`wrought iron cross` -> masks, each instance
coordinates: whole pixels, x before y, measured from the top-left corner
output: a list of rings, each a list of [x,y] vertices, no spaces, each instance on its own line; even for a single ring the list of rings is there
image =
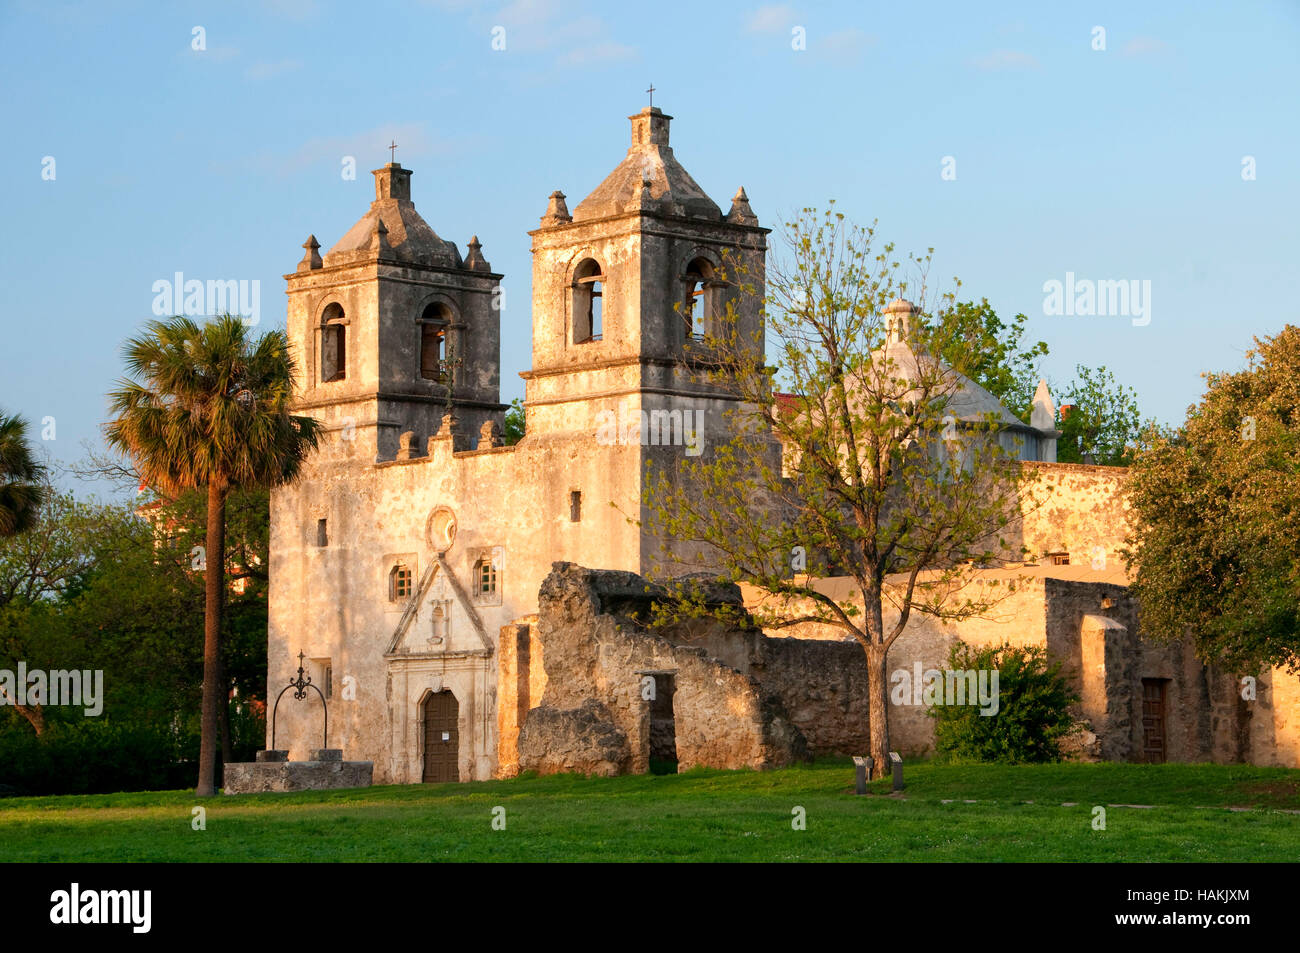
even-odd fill
[[[396,146],[395,141],[390,141],[390,165],[395,159],[395,152]]]
[[[650,107],[653,107],[653,93],[655,89],[652,82],[647,91],[649,94],[649,103]]]

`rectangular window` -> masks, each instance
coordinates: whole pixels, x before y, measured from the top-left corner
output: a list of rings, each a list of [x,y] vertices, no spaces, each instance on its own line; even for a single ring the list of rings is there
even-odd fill
[[[326,699],[330,699],[332,695],[332,658],[316,658],[311,660],[313,670],[311,673],[313,681],[320,690]]]
[[[1053,565],[1070,565],[1070,558],[1068,553],[1053,553],[1050,557]]]
[[[399,564],[393,568],[390,574],[390,600],[395,601],[410,598],[412,587],[412,573],[409,567]]]
[[[327,519],[321,517],[317,522],[317,534],[316,545],[319,547],[326,547],[328,544]]]
[[[577,522],[581,520],[581,492],[577,490],[570,491],[570,521]]]

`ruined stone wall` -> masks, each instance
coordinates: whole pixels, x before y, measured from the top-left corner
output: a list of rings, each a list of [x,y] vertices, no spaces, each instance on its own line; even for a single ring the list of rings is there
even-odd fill
[[[755,630],[744,631],[714,627],[689,642],[730,667],[759,681],[764,692],[777,696],[791,721],[804,735],[813,754],[862,754],[868,750],[869,727],[866,661],[862,648],[855,642],[768,637]]]
[[[672,706],[679,771],[698,766],[725,768],[782,766],[807,756],[807,743],[774,699],[765,698],[759,682],[712,658],[702,648],[656,634],[645,627],[650,600],[647,581],[635,574],[587,569],[559,562],[540,588],[537,627],[547,678],[540,705],[529,711],[518,737],[518,763],[520,770],[567,771],[601,774],[645,772],[649,768],[651,701],[646,695],[646,678],[671,673],[675,687]]]

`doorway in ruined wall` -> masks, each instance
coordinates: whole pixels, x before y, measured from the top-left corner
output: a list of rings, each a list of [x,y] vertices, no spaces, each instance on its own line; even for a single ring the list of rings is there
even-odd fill
[[[1143,735],[1143,761],[1147,763],[1164,763],[1166,759],[1166,711],[1168,679],[1143,679],[1143,711],[1142,715]]]
[[[646,673],[646,677],[653,678],[651,696],[649,700],[649,769],[652,774],[676,774],[678,769],[678,762],[675,733],[675,720],[673,703],[675,692],[675,673],[667,672]]]
[[[426,783],[451,782],[459,781],[458,760],[458,726],[459,704],[453,693],[448,690],[429,693],[423,702],[423,741],[424,763],[422,781]]]

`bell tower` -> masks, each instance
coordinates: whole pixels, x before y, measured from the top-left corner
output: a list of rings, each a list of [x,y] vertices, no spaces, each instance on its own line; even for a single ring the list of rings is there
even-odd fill
[[[594,430],[603,411],[705,408],[715,411],[727,394],[690,371],[706,332],[731,303],[740,316],[743,329],[760,337],[764,255],[768,229],[760,227],[742,187],[725,215],[677,160],[669,143],[670,117],[654,106],[631,116],[631,144],[622,162],[570,213],[563,192],[553,192],[539,228],[531,232],[533,261],[533,369],[525,373],[529,435]],[[741,292],[742,280],[753,292]]]
[[[289,338],[298,366],[294,409],[317,416],[326,431],[319,450],[324,459],[374,461],[393,459],[400,450],[418,455],[425,441],[442,427],[444,416],[450,415],[455,433],[472,434],[491,419],[500,425],[505,407],[499,400],[500,348],[499,274],[493,272],[474,236],[463,259],[455,244],[441,239],[416,211],[411,199],[411,171],[392,161],[375,171],[375,198],[366,214],[322,257],[314,235],[304,243],[305,255],[287,281]],[[404,449],[401,435],[415,434]]]

